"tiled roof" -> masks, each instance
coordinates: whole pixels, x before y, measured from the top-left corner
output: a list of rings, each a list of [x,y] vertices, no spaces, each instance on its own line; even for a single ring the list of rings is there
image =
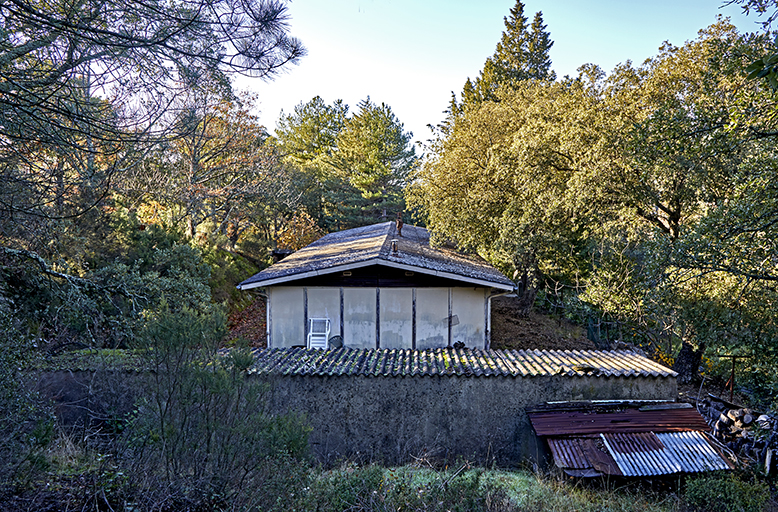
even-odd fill
[[[295,348],[291,349],[259,349],[255,351],[254,372],[263,374],[337,376],[456,376],[479,377],[499,376],[514,377],[528,377],[558,375],[570,376],[655,377],[676,377],[675,372],[647,358],[628,351],[593,351],[497,350],[487,351],[467,349],[395,350],[382,349],[376,350],[343,348],[323,351]]]
[[[448,248],[430,246],[430,236],[427,230],[420,227],[405,225],[400,236],[393,221],[328,234],[239,284],[237,288],[244,289],[290,282],[299,279],[373,265],[381,265],[462,280],[466,282],[488,285],[507,290],[513,290],[513,283],[495,268],[479,258],[466,255]],[[392,251],[392,240],[397,240],[397,252]]]

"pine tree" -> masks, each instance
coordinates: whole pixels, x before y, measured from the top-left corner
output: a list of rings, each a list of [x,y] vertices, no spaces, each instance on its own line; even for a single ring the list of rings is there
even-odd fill
[[[510,16],[504,19],[505,28],[495,50],[494,54],[487,59],[481,72],[474,82],[468,78],[463,91],[461,108],[486,101],[497,101],[497,90],[502,87],[514,88],[522,81],[530,79],[543,80],[555,80],[555,74],[551,69],[551,63],[549,52],[553,44],[543,22],[542,12],[536,12],[532,24],[528,26],[521,0],[517,0],[516,4],[510,11]]]
[[[531,27],[527,50],[527,72],[530,78],[555,80],[556,75],[551,68],[551,61],[549,52],[554,43],[550,38],[550,34],[546,31],[547,27],[543,22],[542,16],[542,12],[537,12],[533,20]]]

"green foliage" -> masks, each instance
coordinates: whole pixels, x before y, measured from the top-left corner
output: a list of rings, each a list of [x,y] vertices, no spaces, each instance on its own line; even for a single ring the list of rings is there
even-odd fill
[[[265,387],[246,374],[253,363],[252,353],[234,349],[225,356],[217,356],[216,351],[225,333],[225,318],[218,310],[203,315],[187,309],[174,313],[163,309],[148,323],[141,336],[151,375],[136,417],[127,430],[131,433],[127,464],[144,507],[220,507],[229,505],[234,510],[262,509],[274,510],[282,489],[289,491],[305,486],[308,428],[302,418],[291,416],[274,416],[267,411],[264,398]]]
[[[767,502],[770,497],[769,489],[766,484],[759,482],[746,482],[731,474],[730,476],[715,476],[695,478],[687,481],[684,497],[691,510],[702,512],[762,512],[765,508]]]
[[[555,73],[551,69],[550,50],[553,45],[542,18],[542,12],[537,12],[530,26],[527,25],[527,19],[524,15],[524,6],[521,0],[517,0],[515,6],[511,8],[509,17],[504,18],[505,29],[493,55],[487,59],[482,70],[474,82],[468,78],[461,94],[461,105],[453,100],[450,114],[456,115],[485,101],[499,101],[498,91],[502,88],[515,89],[525,80],[555,80]]]
[[[743,77],[742,68],[763,49],[763,37],[739,34],[731,24],[720,20],[684,46],[664,45],[657,56],[634,68],[630,62],[620,65],[608,76],[595,66],[581,67],[579,77],[555,82],[528,80],[496,91],[493,101],[481,101],[459,112],[434,142],[408,193],[409,204],[421,211],[438,240],[454,240],[463,248],[476,251],[516,279],[528,308],[534,299],[533,291],[546,287],[578,296],[596,315],[638,329],[642,339],[654,344],[663,338],[674,339],[698,354],[708,349],[742,350],[770,354],[778,332],[768,310],[775,300],[773,284],[778,277],[775,223],[776,138],[775,97]],[[692,360],[681,379],[693,378],[696,366]]]
[[[375,465],[362,468],[347,466],[341,469],[326,473],[314,480],[309,491],[308,500],[316,504],[317,510],[357,510],[362,511],[385,510],[434,510],[459,512],[481,510],[497,511],[513,509],[505,489],[486,476],[486,471],[479,469],[464,471],[443,471],[439,472],[397,468],[384,469]]]
[[[300,166],[317,162],[323,157],[331,156],[337,150],[337,137],[342,130],[348,117],[349,107],[341,100],[337,100],[331,105],[327,105],[321,97],[317,96],[307,102],[296,105],[292,114],[281,113],[275,130],[279,145],[285,159]]]
[[[412,134],[405,132],[402,124],[386,104],[377,105],[367,99],[358,103],[358,111],[349,117],[348,106],[339,101],[327,106],[319,96],[306,103],[298,105],[292,114],[281,116],[276,129],[279,147],[286,163],[295,167],[300,176],[296,181],[302,196],[301,205],[307,214],[316,217],[319,226],[329,230],[345,229],[395,218],[396,212],[404,210],[403,189],[417,159],[411,140]]]
[[[372,511],[401,510],[457,511],[567,511],[589,512],[616,511],[624,512],[677,510],[670,501],[648,495],[599,489],[595,490],[578,487],[524,472],[513,472],[467,468],[466,464],[455,470],[437,470],[408,467],[382,468],[375,466],[360,467],[349,465],[316,475],[300,501],[295,503],[295,508],[302,510],[333,510]]]
[[[27,377],[22,371],[31,365],[36,356],[34,340],[17,327],[6,309],[7,304],[0,302],[0,494],[13,485],[22,485],[47,469],[44,453],[52,439],[54,422],[53,414],[27,386]],[[5,299],[0,293],[0,300]]]

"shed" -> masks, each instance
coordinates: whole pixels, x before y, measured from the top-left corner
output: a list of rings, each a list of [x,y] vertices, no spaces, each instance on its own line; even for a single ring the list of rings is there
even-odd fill
[[[733,469],[733,464],[725,454],[725,449],[708,434],[710,428],[700,413],[689,404],[672,402],[610,401],[597,400],[585,402],[565,402],[549,403],[528,408],[528,415],[535,431],[547,444],[556,466],[572,476],[589,477],[608,475],[631,477],[657,476]]]
[[[514,291],[514,284],[499,271],[478,257],[464,254],[450,248],[430,246],[430,234],[423,228],[386,222],[328,234],[239,284],[238,289],[264,288],[267,295],[267,339],[269,348],[315,347],[340,346],[356,349],[429,349],[455,346],[482,349],[490,348],[491,298]],[[322,337],[319,343],[312,335]]]
[[[627,351],[480,350],[444,348],[423,350],[341,349],[317,351],[298,349],[256,349],[252,376],[268,383],[268,403],[273,413],[298,412],[305,414],[313,430],[310,435],[311,449],[319,460],[325,463],[355,457],[366,461],[381,460],[387,463],[405,463],[426,455],[450,458],[460,456],[483,463],[515,464],[526,459],[542,459],[545,453],[530,425],[526,407],[550,401],[611,399],[616,400],[672,400],[677,394],[676,373],[641,355]]]

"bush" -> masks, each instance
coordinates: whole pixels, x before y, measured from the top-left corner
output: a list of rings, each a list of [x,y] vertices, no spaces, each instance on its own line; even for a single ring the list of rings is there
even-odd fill
[[[693,510],[704,512],[762,512],[770,496],[768,487],[764,484],[759,482],[745,482],[732,475],[724,477],[704,477],[687,480],[684,496],[689,507]]]
[[[38,396],[26,387],[25,378],[22,369],[29,365],[35,354],[34,341],[20,331],[5,310],[0,306],[0,493],[21,482],[27,481],[40,471],[46,469],[45,451],[53,438],[54,420],[51,410],[43,405]]]
[[[142,335],[151,373],[145,395],[128,430],[131,436],[126,456],[140,509],[165,510],[198,509],[271,510],[283,507],[279,500],[288,493],[307,486],[307,442],[308,428],[301,417],[269,415],[265,403],[265,387],[247,376],[247,370],[253,362],[252,353],[234,350],[225,356],[218,356],[216,350],[223,336],[225,320],[222,312],[215,309],[206,315],[183,308],[178,314],[165,310],[149,323]]]

